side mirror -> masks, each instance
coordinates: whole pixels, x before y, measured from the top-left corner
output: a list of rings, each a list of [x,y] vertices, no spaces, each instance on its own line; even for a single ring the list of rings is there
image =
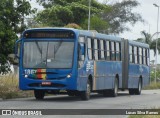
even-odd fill
[[[16,41],[14,50],[15,56],[15,57],[19,59],[20,57],[20,53],[18,52],[20,52],[19,48],[20,50],[19,45],[20,45],[21,39],[20,39]]]

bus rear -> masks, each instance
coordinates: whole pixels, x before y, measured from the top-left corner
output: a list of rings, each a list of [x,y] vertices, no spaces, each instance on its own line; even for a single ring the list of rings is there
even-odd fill
[[[18,42],[22,43],[21,44],[20,48],[19,65],[20,66],[19,73],[19,86],[21,90],[34,90],[35,95],[36,99],[43,99],[45,92],[48,92],[57,93],[61,90],[76,90],[77,88],[76,83],[77,69],[77,56],[75,56],[77,52],[76,38],[76,34],[74,31],[65,29],[32,29],[30,30],[26,30],[23,34],[21,39],[17,41],[16,45],[18,45]]]

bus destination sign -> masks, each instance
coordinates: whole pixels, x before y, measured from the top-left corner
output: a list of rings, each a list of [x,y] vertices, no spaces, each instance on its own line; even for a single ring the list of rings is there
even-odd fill
[[[25,32],[23,36],[25,38],[74,38],[74,33],[70,31],[28,31],[30,32]]]

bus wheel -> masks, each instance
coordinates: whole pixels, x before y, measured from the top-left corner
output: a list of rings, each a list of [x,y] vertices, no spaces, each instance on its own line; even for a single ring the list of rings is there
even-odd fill
[[[142,94],[141,93],[142,87],[142,81],[140,79],[138,83],[138,88],[133,88],[135,89],[131,88],[133,89],[129,89],[129,94],[131,95],[135,95],[133,94],[138,95]]]
[[[116,97],[118,94],[118,79],[116,77],[114,84],[114,86],[113,91],[112,89],[110,93],[111,97]]]
[[[135,93],[136,95],[140,95],[141,94],[142,86],[142,82],[140,78],[138,85],[138,87],[139,88],[135,89]]]
[[[129,93],[130,95],[134,95],[135,94],[135,90],[133,89],[129,89]]]
[[[46,93],[42,90],[34,90],[34,95],[37,100],[40,100],[44,98],[45,94]]]
[[[91,87],[89,79],[87,82],[86,91],[82,91],[80,96],[82,100],[89,100],[90,99]]]
[[[110,94],[110,90],[103,90],[103,95],[104,97],[108,97],[112,94]]]

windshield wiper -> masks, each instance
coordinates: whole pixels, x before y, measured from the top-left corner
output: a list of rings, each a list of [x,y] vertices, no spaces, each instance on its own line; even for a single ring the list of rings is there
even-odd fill
[[[40,53],[42,56],[42,50],[39,45],[37,41],[35,41],[35,42]]]

